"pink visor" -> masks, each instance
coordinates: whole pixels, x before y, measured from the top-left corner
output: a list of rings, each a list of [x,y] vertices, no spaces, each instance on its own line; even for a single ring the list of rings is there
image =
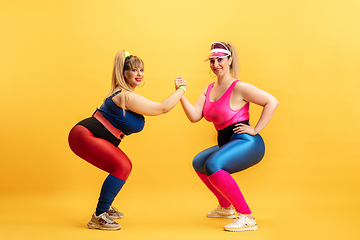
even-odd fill
[[[211,50],[209,56],[203,61],[205,62],[209,60],[211,58],[222,57],[231,56],[231,53],[227,47],[227,46],[220,42],[213,42],[211,46]]]

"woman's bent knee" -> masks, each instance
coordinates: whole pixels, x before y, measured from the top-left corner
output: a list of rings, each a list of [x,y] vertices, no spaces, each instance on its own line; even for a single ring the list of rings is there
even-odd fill
[[[220,170],[223,170],[221,166],[220,167],[220,162],[215,160],[209,159],[206,163],[204,167],[205,171],[205,174],[206,172],[207,176],[209,176],[216,172]]]
[[[131,162],[125,163],[123,162],[121,165],[120,163],[112,173],[111,171],[111,175],[112,175],[122,180],[126,181],[130,174],[132,170],[132,164]]]
[[[199,159],[195,157],[193,160],[192,164],[195,171],[201,172],[205,172],[204,169],[204,164],[201,160],[200,162]]]

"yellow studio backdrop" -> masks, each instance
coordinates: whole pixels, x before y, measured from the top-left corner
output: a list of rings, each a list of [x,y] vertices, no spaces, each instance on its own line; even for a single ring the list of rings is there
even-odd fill
[[[0,180],[0,239],[220,239],[356,239],[359,235],[358,225],[360,221],[359,129],[360,49],[360,2],[355,0],[333,1],[316,0],[288,1],[283,0],[265,1],[230,0],[225,2],[209,0],[153,1],[92,0],[88,1],[6,1],[0,1],[0,87],[1,91]],[[86,228],[86,224],[95,208],[101,185],[107,175],[73,154],[67,145],[67,133],[77,122],[91,115],[109,91],[113,60],[117,51],[124,49],[145,61],[145,85],[136,91],[152,101],[161,101],[174,91],[174,77],[183,76],[188,82],[187,97],[193,104],[205,86],[216,80],[209,73],[209,65],[201,61],[208,55],[210,44],[215,41],[232,41],[237,47],[240,63],[240,79],[273,94],[281,103],[271,122],[261,134],[266,142],[266,154],[261,163],[245,171],[234,175],[258,222],[259,230],[255,232],[227,233],[221,229],[230,221],[222,219],[206,219],[204,213],[216,207],[216,200],[198,179],[192,168],[192,158],[201,150],[216,144],[216,133],[212,125],[204,120],[195,124],[189,122],[179,105],[167,115],[146,118],[145,130],[127,137],[120,145],[133,162],[133,172],[113,204],[126,214],[119,222],[124,228],[117,232],[91,231]],[[261,108],[253,104],[251,108],[251,123],[255,124],[261,113]]]

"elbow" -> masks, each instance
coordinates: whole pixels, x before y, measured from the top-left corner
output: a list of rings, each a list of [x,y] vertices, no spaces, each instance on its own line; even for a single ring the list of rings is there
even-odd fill
[[[167,104],[161,103],[158,108],[157,111],[157,115],[160,115],[168,113],[173,107],[172,107]]]
[[[188,117],[188,119],[189,119],[191,123],[196,123],[200,121],[202,117],[201,118],[195,117]]]
[[[162,112],[161,114],[165,114],[169,112],[171,109],[165,108],[164,109],[163,107]]]
[[[176,105],[176,102],[175,104],[171,104],[165,101],[163,101],[160,105],[159,109],[160,113],[161,114],[165,114],[171,111]]]
[[[279,103],[277,99],[275,98],[270,99],[264,106],[263,104],[264,109],[265,107],[274,109],[274,110],[278,107]]]
[[[279,102],[275,97],[274,99],[274,103],[273,103],[276,108],[279,104]]]
[[[279,104],[279,101],[274,97],[272,97],[269,102],[270,104],[276,108]]]
[[[165,114],[171,111],[175,106],[173,106],[165,105],[164,107],[164,104],[161,108],[160,112],[161,111],[160,115],[161,114]]]
[[[279,102],[276,98],[275,100],[276,108],[279,104]]]
[[[145,115],[152,116],[158,116],[169,112],[170,110],[171,109],[159,108],[155,110],[150,112],[151,113],[149,113]]]

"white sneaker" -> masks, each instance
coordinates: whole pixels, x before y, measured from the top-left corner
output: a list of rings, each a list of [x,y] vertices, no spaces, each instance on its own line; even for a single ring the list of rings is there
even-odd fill
[[[118,211],[115,207],[111,206],[110,207],[108,213],[109,216],[113,219],[120,219],[124,217],[124,213]]]
[[[117,230],[121,229],[121,228],[120,224],[116,223],[108,214],[106,211],[98,216],[94,213],[91,219],[87,225],[90,229],[110,230]]]
[[[224,208],[219,205],[217,208],[210,212],[206,213],[206,216],[210,218],[221,218],[232,219],[236,218],[236,216],[234,208],[232,206],[228,208]]]
[[[227,231],[237,232],[235,231],[251,231],[259,229],[257,227],[257,225],[255,219],[251,219],[242,214],[239,214],[237,218],[231,223],[223,227]]]

